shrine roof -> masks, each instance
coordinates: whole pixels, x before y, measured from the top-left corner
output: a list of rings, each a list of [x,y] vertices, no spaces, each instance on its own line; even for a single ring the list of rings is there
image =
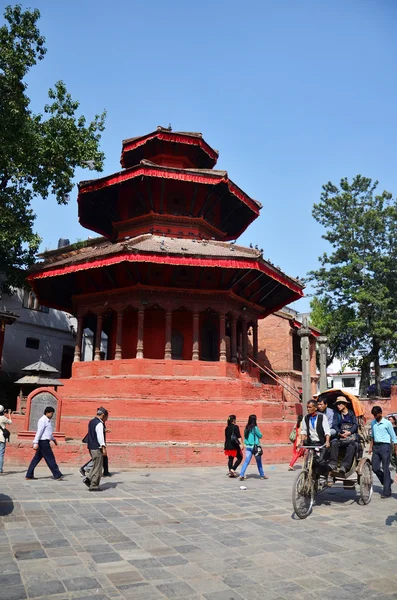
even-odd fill
[[[269,261],[264,260],[259,250],[225,242],[213,240],[196,240],[181,238],[172,238],[150,234],[144,234],[135,238],[127,239],[114,243],[103,237],[80,243],[78,248],[70,246],[67,252],[63,248],[44,253],[40,255],[46,260],[33,266],[31,277],[45,276],[49,271],[55,275],[78,270],[80,265],[82,270],[104,266],[126,260],[151,262],[151,257],[154,262],[158,262],[160,256],[164,256],[164,261],[177,266],[187,260],[191,261],[203,259],[203,266],[226,266],[230,263],[236,266],[241,261],[241,268],[253,268],[257,266],[273,277],[289,283],[296,290],[303,290],[304,286],[300,280],[288,276]]]
[[[224,242],[209,240],[194,240],[182,238],[173,238],[148,234],[144,234],[132,239],[125,239],[119,242],[113,243],[104,237],[100,237],[70,246],[46,252],[40,255],[46,260],[33,266],[33,272],[47,267],[52,268],[68,264],[76,264],[115,254],[129,252],[133,253],[137,251],[151,253],[168,254],[204,256],[228,258],[251,258],[258,259],[261,255],[258,250]]]
[[[121,163],[123,167],[128,167],[138,162],[141,158],[153,156],[164,151],[168,154],[173,155],[175,150],[177,154],[183,153],[186,156],[197,166],[212,167],[216,164],[219,154],[219,152],[210,146],[204,139],[201,133],[195,132],[172,131],[171,127],[166,128],[158,126],[156,130],[145,135],[128,138],[122,141],[122,146]]]
[[[258,201],[250,197],[228,178],[228,171],[222,170],[190,168],[185,169],[173,167],[161,166],[147,159],[142,159],[139,164],[109,175],[99,178],[81,181],[78,185],[79,191],[79,195],[78,202],[81,198],[81,195],[102,189],[142,175],[172,178],[203,183],[219,183],[223,181],[229,185],[230,191],[248,204],[252,203],[257,207],[256,210],[262,208],[262,204]]]

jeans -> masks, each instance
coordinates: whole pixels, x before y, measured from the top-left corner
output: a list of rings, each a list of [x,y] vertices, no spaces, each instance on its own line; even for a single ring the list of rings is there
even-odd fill
[[[29,466],[26,476],[29,480],[34,477],[34,470],[43,457],[53,475],[54,479],[58,479],[62,477],[62,473],[60,471],[55,459],[49,440],[40,440],[38,443],[38,448]]]
[[[0,442],[0,473],[4,472],[3,471],[4,458],[5,450],[5,442]]]
[[[246,457],[240,473],[240,475],[242,478],[245,474],[247,468],[250,463],[251,460],[253,455],[253,448],[247,447],[246,448]],[[260,455],[256,455],[255,458],[260,476],[262,477],[265,475],[264,472],[262,464],[262,458]]]
[[[390,461],[391,447],[389,443],[374,443],[373,447],[372,464],[372,470],[377,476],[383,486],[383,496],[391,496],[391,475],[389,465]]]

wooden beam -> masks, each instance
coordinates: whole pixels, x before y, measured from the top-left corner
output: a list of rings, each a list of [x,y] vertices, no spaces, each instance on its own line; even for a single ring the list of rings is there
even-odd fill
[[[209,200],[211,197],[213,193],[213,190],[210,190],[208,191],[202,206],[199,212],[198,216],[201,217],[207,208]]]
[[[196,198],[198,189],[198,185],[196,184],[194,184],[193,192],[192,197],[189,214],[191,218],[192,216],[193,218],[193,214]]]
[[[162,179],[161,185],[160,204],[160,214],[163,214],[164,200],[165,181],[165,179]]]
[[[239,291],[239,293],[240,293],[245,289],[251,285],[253,285],[256,281],[261,278],[263,274],[261,271],[258,276],[251,281],[244,285]]]
[[[231,284],[230,288],[228,289],[232,289],[235,285],[237,285],[250,273],[252,269],[247,269],[249,270],[245,270],[245,273],[239,276],[237,280]]]
[[[255,296],[257,294],[261,293],[261,292],[272,284],[273,280],[271,279],[270,281],[266,281],[266,283],[256,291],[255,291],[249,296],[249,300]]]
[[[147,188],[149,199],[150,205],[152,212],[155,212],[154,207],[152,192],[150,180],[150,178],[147,178],[146,181]]]
[[[280,284],[281,283],[276,282],[275,286],[266,294],[260,299],[258,303],[261,304],[265,298],[269,296]]]
[[[108,279],[112,284],[114,287],[118,287],[118,285],[116,281],[112,275],[107,267],[103,267],[103,270]]]

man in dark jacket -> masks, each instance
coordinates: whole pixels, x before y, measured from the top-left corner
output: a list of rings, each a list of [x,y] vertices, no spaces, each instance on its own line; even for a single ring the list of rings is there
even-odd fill
[[[333,428],[336,432],[336,439],[332,440],[331,447],[331,454],[329,466],[332,470],[336,470],[338,461],[339,449],[343,447],[346,448],[345,455],[342,460],[339,471],[344,474],[350,470],[356,450],[356,445],[358,426],[357,420],[352,410],[348,409],[348,400],[343,396],[338,396],[335,402],[336,410],[333,424]]]
[[[104,435],[104,423],[108,416],[108,412],[105,408],[101,407],[97,409],[97,416],[89,422],[88,431],[88,442],[87,444],[93,463],[89,476],[82,481],[89,487],[89,491],[101,491],[99,485],[103,469],[103,457],[107,455],[106,445]]]
[[[316,401],[310,400],[307,404],[308,413],[304,418],[301,425],[300,434],[300,444],[311,446],[322,446],[319,455],[315,455],[314,469],[317,476],[321,475],[328,476],[328,469],[327,461],[330,443],[330,427],[326,415],[319,413]]]

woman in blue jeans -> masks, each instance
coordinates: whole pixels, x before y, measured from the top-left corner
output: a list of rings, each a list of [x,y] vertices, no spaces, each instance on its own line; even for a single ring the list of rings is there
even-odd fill
[[[244,431],[244,440],[246,451],[246,457],[240,473],[240,480],[246,480],[245,473],[253,455],[253,448],[255,444],[259,445],[262,434],[257,426],[257,419],[256,415],[250,415]],[[264,472],[262,464],[262,459],[261,455],[256,455],[255,457],[260,477],[260,479],[268,479]]]

